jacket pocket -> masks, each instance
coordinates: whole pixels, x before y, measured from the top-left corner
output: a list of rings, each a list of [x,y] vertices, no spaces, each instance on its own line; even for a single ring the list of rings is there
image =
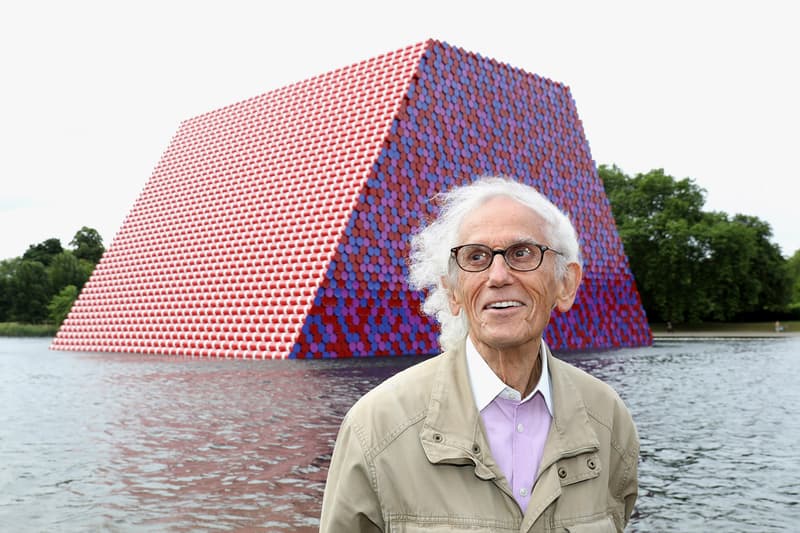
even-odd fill
[[[417,524],[407,523],[393,524],[389,531],[392,533],[425,533],[430,532],[453,533],[470,533],[494,531],[480,526],[471,527],[444,525]]]
[[[598,477],[603,469],[598,453],[592,453],[590,454],[584,454],[564,459],[557,462],[557,471],[562,487],[590,479]]]
[[[571,533],[614,533],[618,531],[612,517],[606,516],[601,519],[583,523],[571,525],[565,528],[564,531]]]
[[[405,516],[401,518],[393,517],[387,523],[387,530],[391,533],[423,533],[428,532],[445,533],[510,532],[519,532],[519,525],[509,521],[460,517],[415,517]]]

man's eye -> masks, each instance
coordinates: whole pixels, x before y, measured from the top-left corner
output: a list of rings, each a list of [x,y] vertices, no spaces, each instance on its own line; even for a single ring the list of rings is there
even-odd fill
[[[529,247],[525,246],[516,248],[512,251],[512,255],[517,258],[524,258],[532,255],[532,251]]]

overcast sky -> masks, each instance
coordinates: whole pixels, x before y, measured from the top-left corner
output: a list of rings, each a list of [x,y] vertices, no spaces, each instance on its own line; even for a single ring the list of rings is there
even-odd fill
[[[432,37],[569,85],[596,162],[619,165],[628,175],[660,167],[677,178],[692,177],[707,193],[706,209],[753,215],[769,222],[785,256],[800,250],[800,229],[797,155],[800,150],[799,12],[792,1],[547,2],[457,1],[348,2],[138,1],[123,2],[35,1],[2,2],[0,21],[0,259],[22,255],[29,245],[57,236],[65,247],[81,226],[94,227],[109,245],[182,120]]]

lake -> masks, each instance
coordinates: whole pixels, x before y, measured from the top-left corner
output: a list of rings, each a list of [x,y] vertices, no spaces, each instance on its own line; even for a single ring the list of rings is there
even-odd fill
[[[48,339],[0,338],[0,531],[316,531],[327,469],[339,422],[351,404],[374,385],[421,359],[405,357],[351,360],[252,361],[50,351]],[[800,337],[764,339],[658,340],[654,347],[565,354],[564,359],[613,385],[631,409],[641,437],[640,494],[630,532],[689,531],[763,532],[796,530],[800,517],[800,386]]]

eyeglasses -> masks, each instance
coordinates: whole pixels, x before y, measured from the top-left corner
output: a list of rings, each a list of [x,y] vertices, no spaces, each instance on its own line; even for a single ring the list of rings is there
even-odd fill
[[[547,246],[531,242],[518,242],[504,249],[494,250],[488,246],[481,244],[467,244],[451,248],[451,255],[462,270],[469,272],[480,272],[489,268],[493,262],[495,255],[502,255],[506,263],[512,270],[521,271],[534,271],[542,264],[545,252],[550,251],[559,255],[564,254]]]

